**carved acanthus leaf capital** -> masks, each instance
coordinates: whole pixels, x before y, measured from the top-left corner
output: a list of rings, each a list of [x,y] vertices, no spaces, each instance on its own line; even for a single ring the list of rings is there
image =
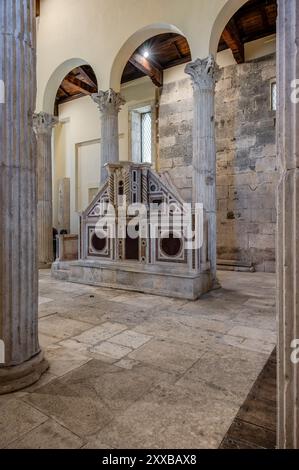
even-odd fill
[[[188,64],[185,68],[185,73],[191,76],[192,84],[195,89],[204,90],[213,90],[215,86],[216,78],[216,74],[218,70],[218,66],[215,61],[214,57],[211,55],[204,59],[198,59]]]
[[[112,89],[105,91],[100,91],[96,94],[92,94],[93,101],[97,104],[99,109],[101,113],[108,114],[116,114],[121,110],[121,106],[125,104],[125,101],[123,97]]]
[[[51,134],[52,132],[53,127],[58,123],[58,118],[50,114],[44,112],[37,113],[36,112],[33,116],[33,128],[36,134]]]

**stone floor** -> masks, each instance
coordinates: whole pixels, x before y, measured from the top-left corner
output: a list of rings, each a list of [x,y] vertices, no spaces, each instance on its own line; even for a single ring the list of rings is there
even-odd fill
[[[277,423],[277,354],[275,348],[246,399],[240,409],[222,442],[220,448],[225,449],[276,449]]]
[[[212,292],[195,302],[72,284],[53,280],[46,270],[40,274],[40,341],[47,353],[50,369],[39,383],[26,390],[10,396],[0,397],[0,448],[218,448],[252,386],[268,359],[275,345],[275,277],[269,274],[219,273],[222,289]]]

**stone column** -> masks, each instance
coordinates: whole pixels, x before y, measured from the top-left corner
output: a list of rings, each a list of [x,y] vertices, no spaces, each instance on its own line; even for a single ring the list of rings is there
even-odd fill
[[[38,343],[38,281],[37,258],[37,209],[36,186],[36,152],[32,118],[35,105],[36,85],[35,0],[6,0],[0,2],[0,79],[5,87],[5,102],[0,105],[0,283],[0,338],[5,351],[5,357],[1,358],[0,371],[0,394],[7,393],[20,389],[37,381],[48,366]]]
[[[120,94],[111,89],[107,91],[101,91],[97,94],[93,94],[92,98],[98,106],[101,114],[101,172],[100,183],[103,184],[108,177],[108,173],[105,165],[108,163],[117,163],[119,160],[119,141],[118,114],[125,101]]]
[[[284,449],[299,449],[299,364],[295,364],[299,359],[297,340],[299,340],[299,181],[298,173],[299,155],[299,53],[298,48],[299,26],[299,2],[295,0],[278,0],[278,66],[277,70],[278,88],[278,128],[277,132],[279,181],[278,188],[278,222],[277,245],[277,302],[279,335],[278,342],[278,447]]]
[[[203,203],[205,218],[207,224],[208,250],[208,258],[210,262],[210,266],[213,284],[216,288],[217,283],[216,274],[217,269],[216,224],[216,154],[215,131],[214,106],[215,88],[215,73],[217,66],[212,55],[205,59],[198,59],[186,65],[185,72],[191,76],[194,96],[193,148],[193,203]]]
[[[50,267],[53,261],[53,218],[52,195],[52,129],[58,121],[54,116],[43,112],[34,115],[34,129],[37,139],[37,211],[38,233],[38,254],[39,268],[41,269]]]

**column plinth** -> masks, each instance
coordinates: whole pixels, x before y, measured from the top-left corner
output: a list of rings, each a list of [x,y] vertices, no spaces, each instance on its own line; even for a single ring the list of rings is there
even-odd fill
[[[41,351],[38,340],[38,281],[37,258],[37,208],[36,185],[36,147],[33,129],[33,112],[35,107],[36,85],[35,0],[6,0],[0,3],[0,81],[4,83],[5,91],[5,99],[0,102],[0,255],[0,339],[1,343],[0,370],[0,394],[16,391],[37,381],[48,366]]]
[[[117,163],[119,160],[119,136],[118,115],[121,108],[125,101],[120,94],[111,89],[107,91],[101,91],[97,94],[93,94],[92,98],[98,106],[101,116],[101,170],[100,183],[103,184],[108,177],[108,173],[106,167],[106,163]]]

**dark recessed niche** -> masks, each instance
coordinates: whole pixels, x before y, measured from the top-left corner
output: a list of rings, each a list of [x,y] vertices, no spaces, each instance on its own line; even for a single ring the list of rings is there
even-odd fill
[[[170,233],[168,237],[162,238],[161,243],[161,248],[164,253],[168,256],[172,257],[176,256],[180,253],[182,245],[181,239],[176,237],[175,237],[173,233]]]
[[[119,188],[118,193],[120,196],[124,195],[124,184],[121,180],[119,183]]]
[[[138,238],[135,239],[131,238],[127,235],[126,240],[125,246],[125,250],[126,256],[125,256],[127,260],[134,260],[139,261],[139,243],[140,239]]]
[[[160,206],[162,203],[162,199],[154,199],[156,200],[152,200],[152,204],[156,206]]]
[[[104,250],[106,248],[107,240],[106,238],[99,238],[95,232],[92,236],[91,241],[92,246],[96,251],[100,252]]]

